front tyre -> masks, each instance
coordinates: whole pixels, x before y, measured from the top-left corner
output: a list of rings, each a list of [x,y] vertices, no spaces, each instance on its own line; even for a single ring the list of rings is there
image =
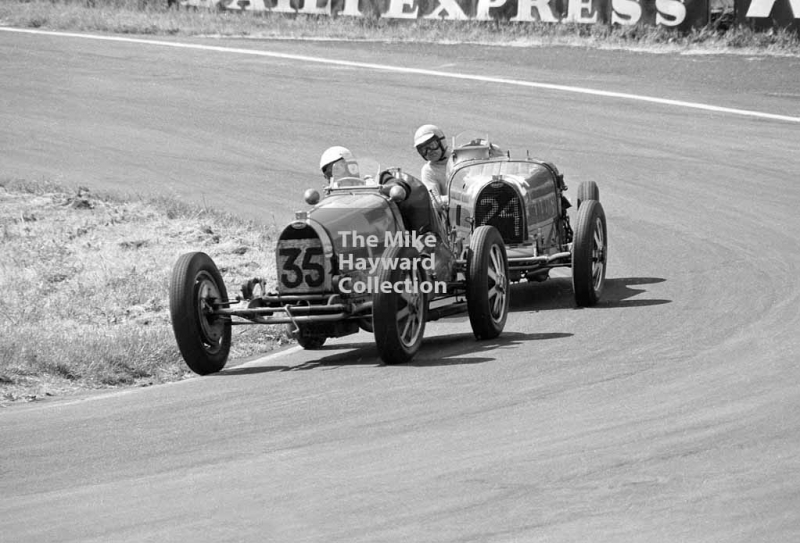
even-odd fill
[[[495,227],[485,225],[477,228],[471,238],[467,264],[467,303],[469,316],[474,335],[478,339],[492,339],[500,335],[506,323],[509,306],[508,260],[505,245],[501,235]]]
[[[197,374],[204,375],[220,371],[225,365],[229,354],[231,343],[231,325],[230,318],[214,314],[227,300],[227,292],[220,273],[214,262],[207,254],[200,252],[183,254],[174,265],[170,283],[170,311],[173,329],[179,349],[188,367]]]
[[[380,287],[373,297],[373,326],[376,344],[381,359],[387,364],[400,364],[410,361],[420,348],[423,339],[427,314],[427,296],[422,291],[422,285],[427,279],[418,250],[413,247],[392,246],[384,252],[382,260],[385,264],[378,276],[378,286],[391,286],[386,293]]]
[[[578,306],[586,307],[595,305],[600,299],[604,287],[607,263],[607,230],[606,219],[602,205],[596,200],[589,200],[584,202],[578,211],[576,228],[572,251],[572,276],[575,299]]]

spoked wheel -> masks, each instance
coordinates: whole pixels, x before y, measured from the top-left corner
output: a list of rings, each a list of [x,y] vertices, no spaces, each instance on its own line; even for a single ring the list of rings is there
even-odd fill
[[[504,242],[500,233],[495,227],[485,225],[477,228],[471,238],[467,268],[467,303],[469,316],[473,332],[477,339],[491,339],[500,335],[506,323],[509,306],[508,260]]]
[[[218,269],[213,261],[207,254],[200,252],[186,253],[180,257],[173,268],[170,285],[170,310],[173,329],[179,349],[185,361],[191,370],[201,375],[218,372],[225,366],[231,346],[231,323],[229,318],[216,315],[216,312],[227,299],[227,292]]]
[[[589,200],[584,202],[578,212],[576,232],[572,249],[572,276],[575,299],[578,306],[593,306],[599,301],[604,287],[607,263],[607,230],[606,219],[602,205],[596,200]]]
[[[327,338],[324,334],[314,331],[309,325],[301,324],[296,327],[292,324],[287,324],[287,332],[291,338],[295,339],[300,346],[307,350],[315,350],[321,348],[324,344]]]
[[[428,306],[427,296],[422,291],[422,284],[428,279],[422,266],[420,254],[415,247],[389,247],[383,255],[384,262],[390,264],[382,269],[378,277],[378,285],[391,287],[384,293],[382,288],[373,296],[373,325],[377,349],[382,360],[387,364],[398,364],[407,362],[412,359],[419,349],[423,340]]]

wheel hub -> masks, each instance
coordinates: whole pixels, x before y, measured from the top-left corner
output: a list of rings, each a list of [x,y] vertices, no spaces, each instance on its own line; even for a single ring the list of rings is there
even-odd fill
[[[198,297],[199,301],[198,305],[200,312],[199,318],[202,331],[204,337],[208,343],[215,344],[219,342],[223,336],[224,330],[224,326],[220,319],[213,315],[214,308],[211,304],[210,300],[220,300],[220,294],[215,284],[209,280],[203,279],[198,286]]]
[[[496,286],[497,290],[503,294],[505,294],[507,287],[508,282],[506,276],[502,272],[498,271],[497,276],[496,282]]]

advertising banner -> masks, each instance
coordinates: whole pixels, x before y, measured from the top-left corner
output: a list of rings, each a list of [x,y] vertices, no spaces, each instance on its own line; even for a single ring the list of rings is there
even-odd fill
[[[749,26],[757,30],[763,30],[773,27],[788,28],[800,32],[800,0],[735,0],[736,11],[738,22]]]
[[[203,7],[216,7],[220,9],[331,16],[349,16],[353,17],[376,16],[389,19],[468,20],[494,20],[512,22],[538,22],[583,24],[608,23],[623,25],[657,25],[682,29],[705,26],[708,22],[709,0],[187,0],[184,5]]]

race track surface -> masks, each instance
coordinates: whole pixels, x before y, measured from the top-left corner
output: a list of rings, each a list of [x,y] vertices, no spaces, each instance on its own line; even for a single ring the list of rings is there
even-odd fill
[[[568,274],[513,288],[508,325],[498,340],[475,342],[466,316],[430,324],[422,351],[410,365],[383,366],[367,333],[340,339],[319,351],[288,350],[212,375],[169,385],[10,407],[0,411],[0,540],[12,542],[204,541],[349,542],[792,542],[800,540],[800,240],[800,121],[800,59],[735,56],[676,56],[560,48],[525,49],[212,40],[215,47],[235,47],[627,93],[783,116],[785,120],[547,88],[271,57],[0,31],[0,177],[44,178],[96,188],[176,195],[279,225],[300,208],[303,190],[321,185],[316,162],[324,148],[339,143],[388,165],[421,166],[409,142],[417,125],[435,121],[449,133],[482,128],[505,147],[556,162],[573,194],[580,181],[597,181],[608,220],[610,247],[607,292],[597,308],[575,309]]]

